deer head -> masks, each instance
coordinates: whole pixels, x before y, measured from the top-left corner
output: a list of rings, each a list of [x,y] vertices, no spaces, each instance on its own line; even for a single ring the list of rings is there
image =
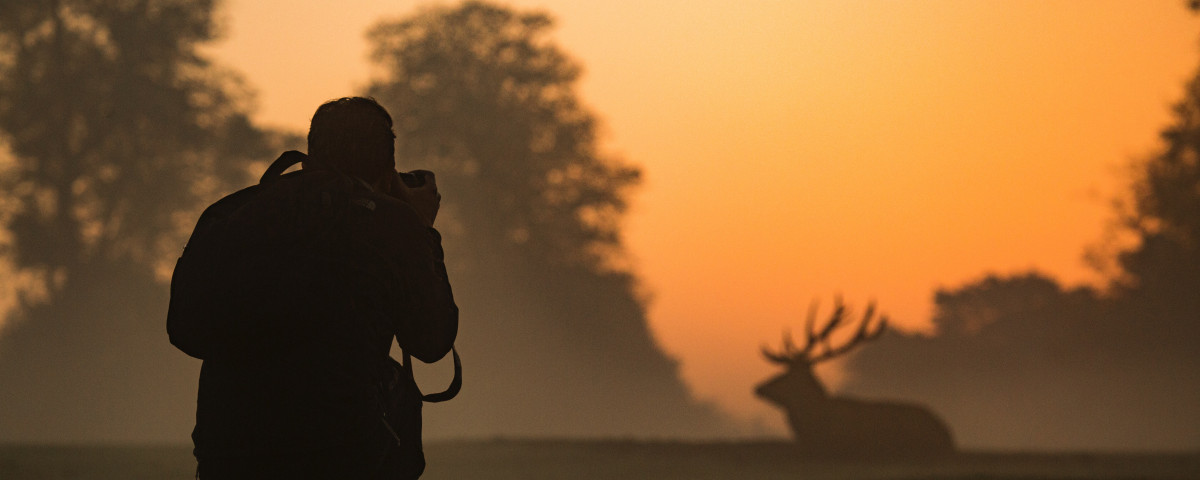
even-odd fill
[[[829,319],[819,326],[816,322],[817,310],[816,302],[810,309],[805,324],[805,341],[799,348],[790,333],[785,330],[781,349],[774,352],[764,345],[761,352],[770,362],[783,365],[786,371],[758,386],[755,391],[758,396],[787,410],[791,413],[813,409],[817,403],[828,399],[828,393],[813,372],[813,365],[843,355],[864,342],[878,337],[886,327],[887,319],[884,315],[876,319],[874,303],[870,304],[857,322],[847,321],[851,313],[838,297]],[[835,336],[844,338],[835,345],[834,340]],[[847,339],[842,332],[853,332]]]

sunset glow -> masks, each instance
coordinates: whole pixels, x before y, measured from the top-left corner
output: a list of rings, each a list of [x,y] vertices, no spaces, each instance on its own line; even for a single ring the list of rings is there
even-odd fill
[[[900,326],[927,329],[934,291],[998,272],[1044,271],[1070,284],[1102,280],[1084,263],[1083,254],[1103,240],[1130,161],[1150,154],[1188,75],[1196,68],[1200,22],[1177,1],[957,0],[887,1],[619,1],[527,0],[512,5],[546,10],[559,21],[554,39],[587,69],[578,92],[604,122],[605,145],[611,152],[644,169],[645,179],[626,222],[627,245],[650,302],[650,322],[663,348],[679,359],[683,375],[698,396],[779,430],[778,414],[752,396],[752,386],[772,373],[757,351],[762,343],[775,343],[786,326],[797,326],[814,298],[828,306],[839,292],[854,306],[874,299]],[[335,2],[225,1],[226,40],[210,50],[218,62],[240,73],[257,94],[257,121],[302,132],[314,108],[326,99],[357,93],[371,76],[364,31],[374,22],[412,12],[419,3],[377,0]]]

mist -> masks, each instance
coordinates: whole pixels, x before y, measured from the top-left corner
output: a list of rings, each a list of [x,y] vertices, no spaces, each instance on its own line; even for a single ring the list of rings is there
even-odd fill
[[[12,160],[3,177],[10,198],[4,219],[12,239],[5,249],[15,269],[33,279],[6,323],[0,347],[0,442],[185,442],[193,420],[199,362],[169,347],[163,330],[168,294],[165,278],[202,206],[252,181],[263,164],[285,148],[302,148],[299,132],[273,131],[252,125],[235,93],[241,86],[199,57],[194,48],[213,37],[211,4],[102,7],[50,2],[25,7],[5,25],[8,40],[33,30],[12,48],[15,60],[3,73],[5,102],[0,115]],[[458,347],[465,361],[465,388],[456,401],[427,409],[429,438],[528,436],[716,437],[737,434],[738,426],[715,407],[697,402],[679,377],[677,362],[663,353],[650,333],[638,277],[622,263],[625,253],[618,224],[640,169],[597,152],[595,118],[572,93],[581,67],[546,38],[552,24],[548,16],[468,2],[459,7],[429,8],[405,20],[378,24],[371,32],[377,62],[392,72],[366,89],[397,117],[398,167],[435,170],[445,199],[438,225],[444,236],[448,268],[462,314]],[[416,369],[427,391],[438,389],[447,365]]]
[[[865,397],[900,398],[923,403],[939,413],[951,426],[965,448],[1028,450],[1188,450],[1200,447],[1200,380],[1197,373],[1200,360],[1195,351],[1197,309],[1180,304],[1157,309],[1136,298],[1103,296],[1089,288],[1065,288],[1043,275],[1033,273],[1007,276],[990,275],[979,281],[937,294],[936,334],[930,335],[891,333],[866,347],[849,361],[843,393]]]
[[[170,347],[165,330],[170,270],[203,206],[255,180],[267,162],[286,149],[304,149],[302,133],[254,124],[250,86],[203,55],[200,48],[218,37],[214,3],[155,2],[115,6],[65,0],[8,4],[0,9],[0,255],[6,266],[2,287],[12,302],[0,327],[0,443],[186,443],[193,424],[199,362]],[[759,437],[770,433],[697,398],[681,378],[678,360],[665,353],[646,320],[652,297],[627,250],[622,223],[644,177],[640,164],[600,148],[601,120],[576,93],[583,66],[553,40],[554,20],[548,15],[470,1],[455,7],[427,7],[401,19],[382,21],[367,32],[378,74],[355,93],[376,97],[396,119],[398,168],[435,170],[445,199],[437,225],[444,237],[447,267],[462,317],[458,347],[464,362],[464,387],[458,399],[424,409],[427,439],[520,437],[721,439]],[[936,292],[932,335],[890,333],[862,349],[850,362],[846,394],[920,402],[944,418],[965,448],[1040,449],[1200,449],[1200,354],[1200,320],[1195,138],[1196,84],[1192,85],[1160,153],[1144,161],[1134,184],[1135,209],[1117,215],[1138,246],[1113,251],[1114,273],[1105,287],[1070,287],[1045,274],[982,275],[978,281]],[[427,391],[441,390],[450,377],[449,364],[417,365],[418,383]]]
[[[1088,253],[1094,267],[1106,273],[1107,283],[1098,287],[1067,287],[1048,275],[1036,272],[1006,275],[990,274],[976,281],[936,292],[932,336],[893,334],[863,350],[849,365],[850,380],[845,392],[862,395],[908,398],[926,403],[946,417],[965,446],[1008,449],[1185,450],[1200,448],[1200,309],[1200,142],[1200,76],[1187,83],[1183,99],[1174,104],[1174,119],[1161,133],[1161,147],[1132,164],[1128,195],[1114,214],[1111,239]]]

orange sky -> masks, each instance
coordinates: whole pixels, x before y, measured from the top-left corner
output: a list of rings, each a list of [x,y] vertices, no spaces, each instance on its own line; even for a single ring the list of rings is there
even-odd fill
[[[739,415],[778,425],[778,416],[749,391],[773,370],[757,353],[762,341],[775,342],[784,326],[796,325],[814,297],[827,302],[839,291],[854,305],[873,298],[902,325],[927,326],[933,290],[978,278],[986,272],[1016,272],[1037,268],[1069,282],[1096,280],[1080,259],[1086,248],[1101,239],[1125,163],[1150,152],[1185,79],[1197,64],[1200,20],[1187,13],[1181,0],[969,0],[862,1],[848,0],[658,1],[522,0],[510,4],[548,9],[558,20],[557,41],[587,67],[578,94],[604,119],[607,148],[644,168],[647,175],[627,222],[628,243],[648,292],[652,293],[651,324],[665,349],[681,360],[684,377],[702,398],[713,400]],[[364,30],[377,19],[411,12],[418,2],[377,0],[309,1],[225,0],[226,40],[211,50],[219,62],[242,73],[258,94],[258,121],[300,130],[321,101],[356,92],[370,76]]]

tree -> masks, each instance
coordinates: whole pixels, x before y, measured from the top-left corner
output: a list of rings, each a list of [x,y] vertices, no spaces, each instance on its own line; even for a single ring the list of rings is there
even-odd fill
[[[462,194],[450,199],[453,223],[471,236],[487,235],[486,240],[531,260],[572,263],[596,270],[610,255],[620,255],[618,221],[626,206],[627,190],[638,182],[640,170],[601,155],[596,144],[596,119],[577,99],[572,88],[582,69],[546,38],[553,23],[545,14],[519,13],[481,3],[469,2],[456,9],[430,9],[405,20],[377,25],[368,36],[375,45],[374,57],[388,77],[371,85],[368,92],[388,105],[397,119],[400,161],[428,165]]]
[[[1118,262],[1123,272],[1117,287],[1121,295],[1129,297],[1156,322],[1156,330],[1166,333],[1162,340],[1185,343],[1177,347],[1189,352],[1200,338],[1200,295],[1195,294],[1200,286],[1200,73],[1186,84],[1184,99],[1174,106],[1174,122],[1161,133],[1163,146],[1158,153],[1139,163],[1136,177],[1131,188],[1132,206],[1122,213],[1122,225],[1140,241],[1135,246],[1120,253]]]
[[[272,136],[250,125],[236,78],[212,66],[196,49],[216,36],[212,1],[145,0],[125,2],[93,0],[52,0],[38,2],[0,1],[0,130],[14,160],[0,178],[8,201],[3,217],[9,240],[0,251],[30,283],[4,333],[0,351],[0,440],[45,441],[179,439],[190,429],[197,366],[169,347],[162,327],[167,295],[163,279],[204,201],[246,179],[246,162],[267,157]],[[137,401],[129,393],[142,392]]]
[[[646,322],[644,301],[632,272],[625,266],[619,227],[630,189],[637,184],[641,171],[599,151],[596,117],[579,102],[573,87],[582,69],[548,38],[553,21],[545,14],[520,12],[480,2],[467,2],[455,7],[429,7],[407,18],[377,24],[369,34],[382,75],[367,88],[395,117],[400,167],[434,169],[445,200],[440,225],[464,322],[459,344],[473,373],[462,397],[446,407],[446,424],[431,428],[433,432],[511,434],[701,435],[725,428],[717,414],[691,399],[672,361],[656,346]]]

